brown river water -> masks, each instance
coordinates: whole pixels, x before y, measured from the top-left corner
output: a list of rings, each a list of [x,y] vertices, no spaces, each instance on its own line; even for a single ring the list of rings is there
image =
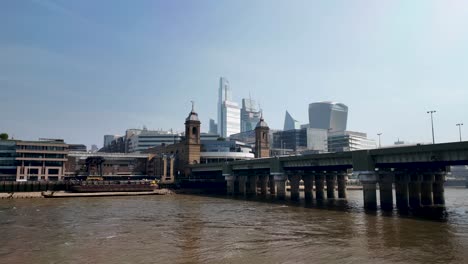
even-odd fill
[[[44,199],[22,199],[0,200],[0,263],[468,263],[468,189],[446,188],[447,212],[446,221],[431,221],[408,217],[400,217],[395,213],[386,216],[380,212],[366,214],[362,209],[362,191],[348,191],[348,204],[346,209],[328,209],[308,208],[301,204],[261,202],[261,201],[189,195]]]

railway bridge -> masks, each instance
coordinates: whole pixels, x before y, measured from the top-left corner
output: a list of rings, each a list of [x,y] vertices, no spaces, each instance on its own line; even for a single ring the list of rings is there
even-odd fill
[[[313,200],[336,199],[346,199],[346,182],[350,173],[357,175],[363,186],[364,205],[365,209],[377,209],[377,185],[380,193],[380,206],[382,210],[393,210],[395,200],[397,208],[403,210],[434,206],[444,206],[445,202],[444,193],[444,182],[448,166],[455,165],[468,165],[468,142],[437,144],[375,149],[344,152],[263,158],[249,160],[207,164],[196,164],[190,166],[191,178],[206,182],[220,179],[225,182],[227,194],[231,195],[262,196],[269,195],[280,200],[286,199],[286,181],[289,180],[291,192],[290,200],[300,200],[300,180],[304,182],[304,199],[309,202]],[[393,196],[393,187],[395,191],[396,200]],[[315,195],[313,191],[315,185]]]

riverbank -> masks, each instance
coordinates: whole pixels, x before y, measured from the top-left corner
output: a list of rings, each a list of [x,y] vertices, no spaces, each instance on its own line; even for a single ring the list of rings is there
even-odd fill
[[[174,192],[168,189],[155,189],[157,190],[146,192],[103,192],[81,193],[76,193],[61,191],[32,192],[26,192],[4,193],[0,193],[0,199],[9,199],[42,198],[65,198],[88,197],[93,197],[116,196],[130,196],[153,195],[166,195],[175,194]]]

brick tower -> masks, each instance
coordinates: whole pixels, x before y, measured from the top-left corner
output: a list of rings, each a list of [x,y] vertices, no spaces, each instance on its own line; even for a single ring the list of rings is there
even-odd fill
[[[263,114],[262,112],[260,120],[256,126],[255,131],[255,158],[261,158],[270,157],[270,153],[269,134],[269,128],[267,124],[264,120],[263,118]]]
[[[200,163],[200,151],[201,147],[200,142],[200,126],[201,122],[200,122],[197,114],[194,109],[194,103],[192,100],[192,109],[189,115],[186,119],[185,126],[185,131],[184,154],[184,161],[185,165],[196,164]]]

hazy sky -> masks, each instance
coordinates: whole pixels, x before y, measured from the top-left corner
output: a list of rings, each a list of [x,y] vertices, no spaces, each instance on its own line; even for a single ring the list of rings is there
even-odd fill
[[[414,142],[431,142],[430,118],[426,110],[438,110],[434,117],[436,142],[458,141],[457,123],[466,122],[462,132],[468,140],[468,1],[395,1],[298,1],[250,0],[136,1],[2,0],[0,6],[0,129],[19,139],[36,139],[40,137],[64,138],[67,143],[102,144],[104,134],[121,134],[128,128],[170,129],[183,130],[184,120],[190,110],[190,100],[195,100],[203,130],[207,132],[209,118],[216,118],[217,89],[220,76],[226,76],[230,82],[234,99],[239,102],[250,94],[263,106],[265,119],[271,128],[282,128],[286,109],[303,124],[308,122],[308,103],[333,99],[349,106],[348,130],[367,132],[370,138],[377,138],[377,133],[382,132],[382,144],[391,144],[398,139]]]

